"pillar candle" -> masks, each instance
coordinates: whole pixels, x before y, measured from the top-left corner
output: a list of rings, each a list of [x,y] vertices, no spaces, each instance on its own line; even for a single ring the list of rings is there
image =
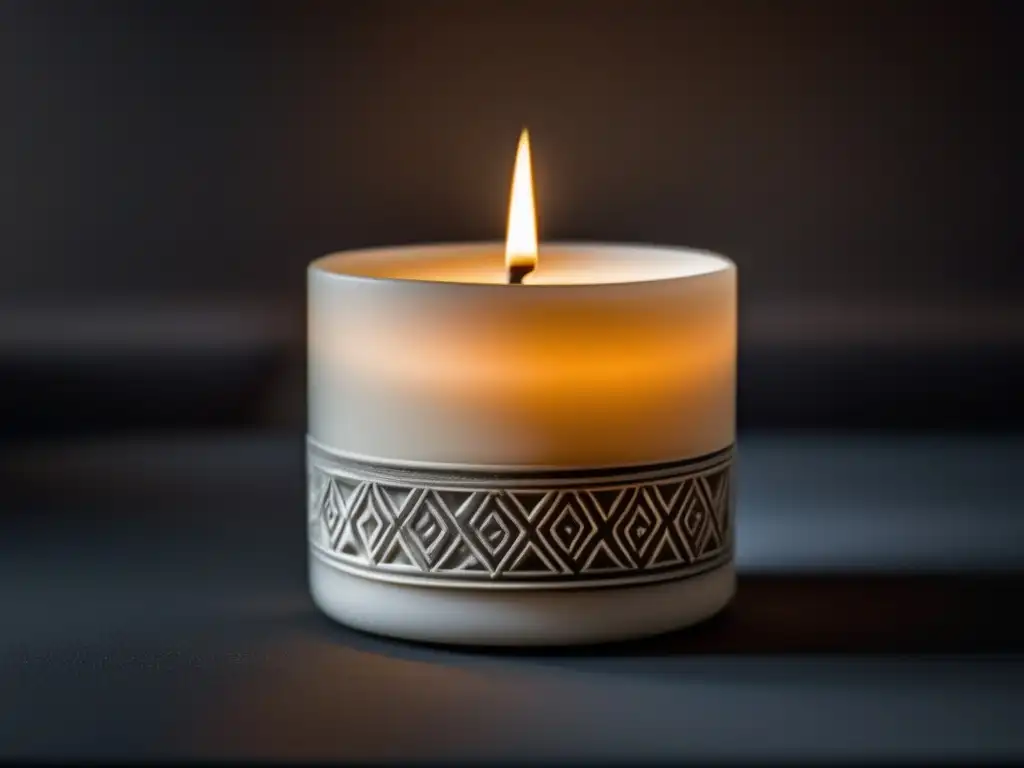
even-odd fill
[[[734,593],[732,465],[736,362],[736,267],[725,257],[691,249],[594,243],[543,243],[524,264],[511,236],[503,243],[441,244],[340,252],[315,260],[308,269],[308,441],[310,574],[313,597],[326,614],[356,627],[405,638],[472,644],[554,644],[607,641],[661,632],[701,620],[724,606]]]

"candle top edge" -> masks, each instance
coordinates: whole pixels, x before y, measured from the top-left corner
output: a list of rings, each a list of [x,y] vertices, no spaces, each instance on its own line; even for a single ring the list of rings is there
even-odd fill
[[[519,286],[508,286],[504,263],[504,243],[497,241],[436,243],[355,249],[329,253],[311,262],[308,271],[326,278],[357,282],[519,288],[585,288],[628,284],[684,281],[736,271],[736,263],[722,255],[708,250],[659,244],[570,241],[551,241],[540,244],[538,268]]]

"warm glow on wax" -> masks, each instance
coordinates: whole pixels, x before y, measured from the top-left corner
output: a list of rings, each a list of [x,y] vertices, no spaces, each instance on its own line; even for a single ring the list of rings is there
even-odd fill
[[[506,267],[511,275],[518,273],[519,277],[533,270],[537,263],[537,239],[529,138],[528,131],[524,128],[519,140],[513,176],[506,243]]]

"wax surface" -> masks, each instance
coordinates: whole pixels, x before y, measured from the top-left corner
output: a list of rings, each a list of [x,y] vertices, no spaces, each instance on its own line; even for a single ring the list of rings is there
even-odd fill
[[[636,282],[694,276],[720,270],[730,264],[718,255],[703,252],[653,247],[598,244],[541,245],[537,267],[524,280],[525,285],[586,285]],[[478,284],[506,284],[507,276],[503,245],[498,243],[423,246],[397,249],[348,251],[329,255],[315,263],[315,268],[336,274],[370,278]]]
[[[505,286],[502,243],[388,249],[334,254],[314,262],[309,268],[309,434],[315,441],[346,454],[395,464],[509,468],[621,466],[687,458],[718,450],[733,443],[736,345],[736,268],[725,258],[694,251],[636,246],[548,245],[541,250],[539,267],[522,286]]]

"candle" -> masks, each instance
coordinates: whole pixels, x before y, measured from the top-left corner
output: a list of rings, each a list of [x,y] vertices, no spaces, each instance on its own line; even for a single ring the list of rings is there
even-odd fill
[[[597,642],[662,632],[701,620],[725,606],[734,592],[731,468],[734,422],[736,338],[736,267],[720,255],[676,248],[582,243],[537,245],[528,138],[524,132],[516,155],[506,243],[443,244],[334,253],[312,263],[308,271],[308,409],[310,575],[313,598],[328,615],[354,626],[399,637],[457,643],[530,644]]]

